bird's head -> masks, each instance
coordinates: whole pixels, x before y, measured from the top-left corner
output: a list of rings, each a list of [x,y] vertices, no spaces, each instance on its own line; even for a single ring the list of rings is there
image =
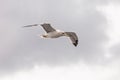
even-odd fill
[[[65,35],[65,32],[60,30],[56,30],[57,32],[63,35]]]

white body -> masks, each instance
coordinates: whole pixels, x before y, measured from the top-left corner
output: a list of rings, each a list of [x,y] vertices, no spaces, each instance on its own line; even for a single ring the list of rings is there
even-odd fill
[[[47,33],[41,36],[44,38],[57,38],[63,36],[65,36],[64,32],[59,30],[59,32],[57,29],[56,31]]]

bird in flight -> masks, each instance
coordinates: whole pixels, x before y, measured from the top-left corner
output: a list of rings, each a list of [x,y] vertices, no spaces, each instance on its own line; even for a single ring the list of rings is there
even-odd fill
[[[36,24],[24,26],[25,27],[29,27],[38,26],[42,26],[43,28],[43,29],[47,32],[40,37],[45,38],[57,38],[63,36],[69,37],[72,43],[75,47],[78,45],[78,38],[75,32],[66,32],[59,30],[54,29],[50,24],[46,23],[42,24]]]

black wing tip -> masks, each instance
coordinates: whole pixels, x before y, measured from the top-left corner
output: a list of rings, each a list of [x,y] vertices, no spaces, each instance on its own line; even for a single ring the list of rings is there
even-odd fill
[[[73,44],[76,48],[78,44],[78,40],[76,40],[74,44],[73,42]]]
[[[75,43],[72,44],[76,47],[77,47],[77,44]]]

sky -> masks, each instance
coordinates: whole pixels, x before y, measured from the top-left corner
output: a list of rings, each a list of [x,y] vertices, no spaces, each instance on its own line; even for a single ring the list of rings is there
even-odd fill
[[[41,80],[39,79],[46,80],[78,80],[82,79],[83,80],[120,80],[120,52],[120,27],[119,29],[120,23],[119,24],[120,18],[120,0],[90,0],[92,1],[86,0],[47,0],[6,0],[2,1],[2,0],[0,2],[0,38],[1,36],[0,43],[0,80]],[[23,28],[22,26],[30,24],[34,24],[35,23],[50,23],[55,29],[59,29],[65,31],[73,31],[77,34],[79,39],[79,43],[77,47],[74,47],[67,38],[63,37],[56,39],[41,39],[38,35],[44,34],[44,30],[40,27]]]

